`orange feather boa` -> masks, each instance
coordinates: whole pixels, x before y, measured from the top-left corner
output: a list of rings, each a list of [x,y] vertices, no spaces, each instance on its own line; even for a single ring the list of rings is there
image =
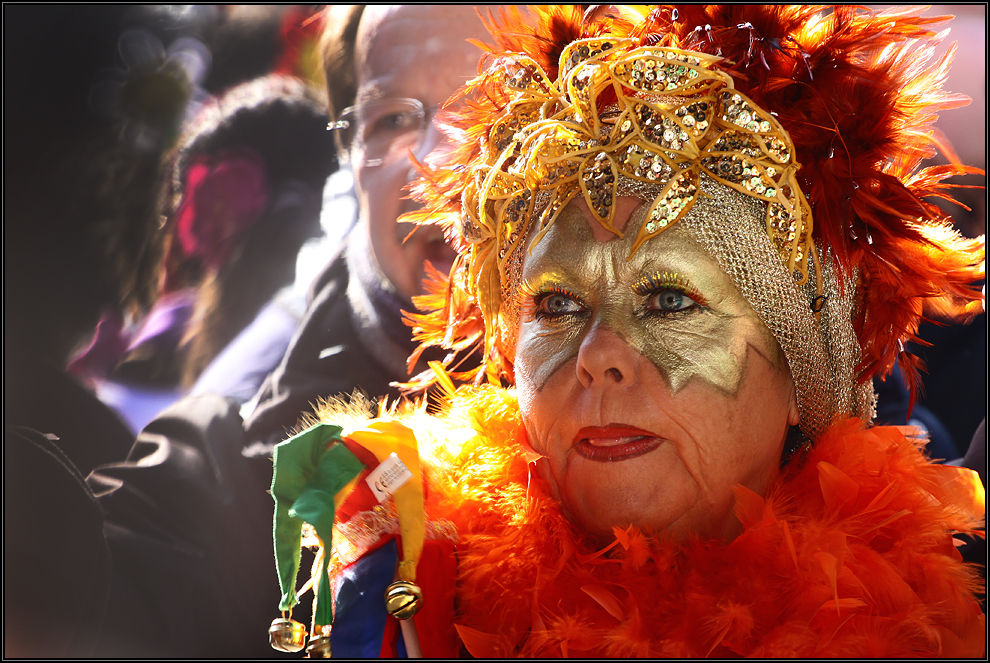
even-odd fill
[[[408,422],[421,438],[421,452],[427,464],[429,518],[453,520],[459,530],[456,629],[467,651],[476,657],[535,656],[627,657],[887,657],[920,656],[977,657],[985,655],[985,618],[973,594],[984,586],[973,568],[962,562],[951,535],[981,526],[984,490],[974,472],[927,462],[920,443],[895,426],[864,429],[855,418],[832,427],[803,459],[787,468],[763,497],[738,487],[736,512],[745,531],[729,544],[695,540],[677,544],[661,536],[616,527],[614,541],[602,548],[590,543],[570,524],[544,482],[531,472],[514,392],[490,387],[460,388],[442,416]],[[461,443],[465,427],[479,434]]]

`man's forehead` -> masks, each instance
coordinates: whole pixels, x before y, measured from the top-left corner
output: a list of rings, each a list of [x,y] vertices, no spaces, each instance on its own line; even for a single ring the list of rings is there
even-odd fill
[[[403,5],[399,6],[369,6],[362,16],[357,40],[356,61],[359,88],[356,103],[392,96],[419,96],[427,92],[418,88],[443,88],[439,101],[444,99],[474,72],[480,51],[466,39],[488,35],[472,7],[452,5]],[[449,71],[464,69],[463,80],[449,81]]]
[[[375,53],[383,49],[396,56],[395,64],[400,65],[412,58],[436,56],[460,47],[465,47],[465,40],[471,37],[484,38],[487,34],[478,16],[471,7],[454,5],[399,5],[395,6],[370,6],[362,13],[357,40],[358,55],[360,60],[374,59]]]
[[[386,85],[379,79],[367,80],[362,81],[355,102],[358,105],[377,99],[384,98],[390,96]]]

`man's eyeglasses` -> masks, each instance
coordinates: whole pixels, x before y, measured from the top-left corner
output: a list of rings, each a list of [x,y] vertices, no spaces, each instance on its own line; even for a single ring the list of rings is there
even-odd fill
[[[379,166],[407,155],[410,150],[415,153],[421,146],[426,133],[427,123],[431,121],[436,109],[427,112],[419,100],[411,98],[389,98],[371,101],[346,108],[337,121],[329,124],[328,129],[338,132],[341,145],[349,152],[360,148],[363,152],[365,167]]]

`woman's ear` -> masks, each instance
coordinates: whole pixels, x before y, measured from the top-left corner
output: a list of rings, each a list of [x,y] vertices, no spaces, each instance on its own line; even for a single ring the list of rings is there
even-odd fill
[[[796,389],[792,379],[790,389],[788,411],[788,423],[792,426],[797,426],[800,421],[800,413],[797,402],[796,395]]]

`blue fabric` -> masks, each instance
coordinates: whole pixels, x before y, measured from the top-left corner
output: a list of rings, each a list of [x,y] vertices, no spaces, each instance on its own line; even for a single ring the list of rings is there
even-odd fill
[[[157,389],[111,380],[95,380],[94,385],[94,392],[98,398],[120,416],[130,431],[135,436],[163,411],[170,406],[178,402],[186,395],[186,390],[179,388],[169,388]]]
[[[191,390],[192,394],[213,393],[244,403],[253,397],[269,373],[277,367],[285,352],[299,321],[272,300],[261,309],[253,321],[242,330],[217,356],[203,372]]]
[[[345,571],[338,581],[334,622],[331,632],[331,649],[335,658],[378,658],[381,652],[387,616],[384,598],[387,587],[391,584],[398,559],[397,547],[394,539],[378,549],[364,556]],[[400,643],[400,655],[405,656],[404,648]]]

